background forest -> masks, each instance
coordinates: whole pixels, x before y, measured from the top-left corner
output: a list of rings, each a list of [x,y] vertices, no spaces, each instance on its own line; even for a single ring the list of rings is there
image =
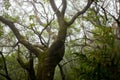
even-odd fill
[[[0,80],[116,80],[120,79],[120,0],[0,0]]]

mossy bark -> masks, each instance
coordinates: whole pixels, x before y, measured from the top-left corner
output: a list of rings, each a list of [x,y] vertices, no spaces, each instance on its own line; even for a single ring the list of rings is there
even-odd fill
[[[63,19],[64,18],[60,18],[58,19],[59,25],[59,30],[57,38],[46,52],[47,53],[42,54],[45,56],[40,57],[39,62],[37,76],[37,80],[53,80],[55,68],[59,63],[62,59],[64,55],[65,49],[65,43],[64,45],[65,42],[67,30],[67,27]]]

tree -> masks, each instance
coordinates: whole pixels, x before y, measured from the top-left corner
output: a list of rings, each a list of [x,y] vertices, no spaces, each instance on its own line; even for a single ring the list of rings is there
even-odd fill
[[[64,55],[65,51],[65,41],[67,33],[67,29],[71,26],[78,17],[79,16],[85,13],[93,2],[95,0],[88,0],[87,5],[80,11],[79,11],[68,21],[64,18],[66,18],[65,14],[67,6],[67,0],[61,0],[61,3],[62,7],[58,8],[56,5],[55,0],[49,0],[51,6],[56,16],[57,20],[56,19],[58,26],[57,32],[58,30],[57,38],[52,42],[50,46],[48,45],[49,43],[49,38],[47,43],[44,38],[42,36],[43,31],[46,30],[51,37],[49,29],[51,24],[53,20],[53,18],[51,21],[47,21],[47,24],[44,24],[39,18],[37,14],[37,6],[35,6],[35,3],[40,3],[43,8],[44,9],[45,9],[43,3],[42,5],[42,1],[36,2],[38,1],[32,0],[34,1],[28,1],[26,2],[30,2],[34,8],[34,10],[35,16],[40,25],[44,27],[44,29],[40,32],[39,33],[37,29],[34,29],[35,24],[33,23],[30,24],[30,27],[22,25],[22,23],[20,23],[15,19],[17,18],[12,18],[8,13],[6,17],[6,15],[0,16],[0,21],[4,24],[6,24],[3,26],[7,26],[6,25],[10,28],[17,39],[18,42],[16,43],[15,47],[18,46],[18,61],[22,68],[26,69],[29,75],[29,79],[32,80],[53,80],[55,68],[59,63],[62,59]],[[19,25],[17,25],[18,23],[25,28],[32,30],[39,38],[41,43],[41,45],[35,45],[30,42],[27,38],[27,37],[23,35],[26,33],[20,33],[20,28],[16,27]],[[19,53],[20,53],[19,43],[20,44],[27,48],[29,56],[28,61],[25,63],[22,59]],[[37,70],[34,69],[34,63],[35,65],[34,58],[34,57],[38,59],[37,68]],[[10,4],[9,1],[4,2],[6,3],[5,6],[6,9],[9,9],[10,5],[7,4]],[[28,17],[30,18],[28,19],[32,20],[34,16],[32,15]],[[46,16],[48,14],[46,13],[45,13]],[[35,72],[36,71],[38,72]]]
[[[120,13],[117,8],[119,7],[120,3],[120,1],[117,2],[117,0],[115,2],[111,0],[106,5],[106,1],[103,0],[103,3],[101,4],[96,3],[93,8],[92,8],[88,11],[87,16],[84,17],[84,19],[88,21],[94,25],[91,31],[89,28],[89,30],[85,29],[84,38],[83,36],[81,42],[75,45],[73,46],[77,47],[77,45],[79,49],[80,50],[72,52],[76,55],[77,58],[78,56],[78,61],[75,61],[79,63],[78,66],[75,66],[74,69],[76,73],[75,76],[76,74],[77,79],[82,80],[82,79],[87,80],[116,80],[119,78],[120,72],[119,67],[120,69],[120,60],[119,45],[120,41],[119,37],[119,33],[120,17],[119,19],[120,14],[117,13]],[[112,1],[112,4],[117,6],[118,7],[112,6],[111,8],[115,7],[113,8],[116,10],[113,15],[112,13],[107,10],[110,10],[106,7],[104,6],[108,5],[107,6],[111,4]],[[101,13],[98,11],[102,10],[103,12]],[[87,28],[85,27],[87,26],[83,25],[84,28]],[[109,21],[113,21],[112,23]]]

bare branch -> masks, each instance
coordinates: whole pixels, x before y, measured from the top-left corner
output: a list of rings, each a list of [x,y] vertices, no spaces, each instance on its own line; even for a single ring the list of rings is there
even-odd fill
[[[56,5],[54,0],[50,0],[50,3],[54,12],[55,12],[57,16],[60,16],[60,12]]]
[[[61,12],[63,16],[64,16],[66,8],[67,8],[67,1],[66,0],[62,0],[63,8],[62,6],[62,11]]]
[[[38,19],[38,12],[37,14],[38,11],[34,3],[32,1],[31,3],[34,8],[34,14],[35,12],[37,22],[41,25],[43,25],[43,23],[39,17]],[[42,4],[42,3],[41,2],[41,4]]]
[[[47,29],[50,24],[51,24],[54,19],[54,16],[53,19],[49,22],[47,24],[43,29],[40,34],[41,36],[45,29],[46,30],[49,32]]]
[[[88,2],[86,6],[84,7],[85,8],[75,14],[72,18],[68,23],[68,27],[69,26],[75,21],[77,17],[86,12],[93,2],[95,0],[88,0]]]
[[[97,4],[97,5],[101,7],[101,9],[109,15],[117,22],[118,26],[120,26],[119,14],[118,17],[116,17],[107,10],[102,6],[101,6]]]

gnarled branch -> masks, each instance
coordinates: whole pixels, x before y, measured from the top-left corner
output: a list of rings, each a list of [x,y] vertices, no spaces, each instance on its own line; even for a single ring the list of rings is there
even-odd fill
[[[53,10],[56,14],[58,16],[60,16],[60,12],[56,5],[54,0],[50,0],[50,3]]]
[[[66,0],[62,0],[63,8],[62,6],[62,11],[61,12],[63,16],[65,13],[65,11],[67,7],[67,1]]]
[[[80,11],[77,12],[68,23],[67,25],[69,26],[75,21],[77,17],[86,12],[91,5],[94,0],[88,0],[88,2],[86,6]]]
[[[0,21],[6,25],[8,25],[10,29],[11,29],[18,40],[21,44],[22,44],[29,50],[37,56],[38,56],[41,51],[34,46],[25,39],[24,36],[22,36],[19,32],[19,30],[15,27],[14,23],[9,20],[6,19],[1,16],[0,17]]]

